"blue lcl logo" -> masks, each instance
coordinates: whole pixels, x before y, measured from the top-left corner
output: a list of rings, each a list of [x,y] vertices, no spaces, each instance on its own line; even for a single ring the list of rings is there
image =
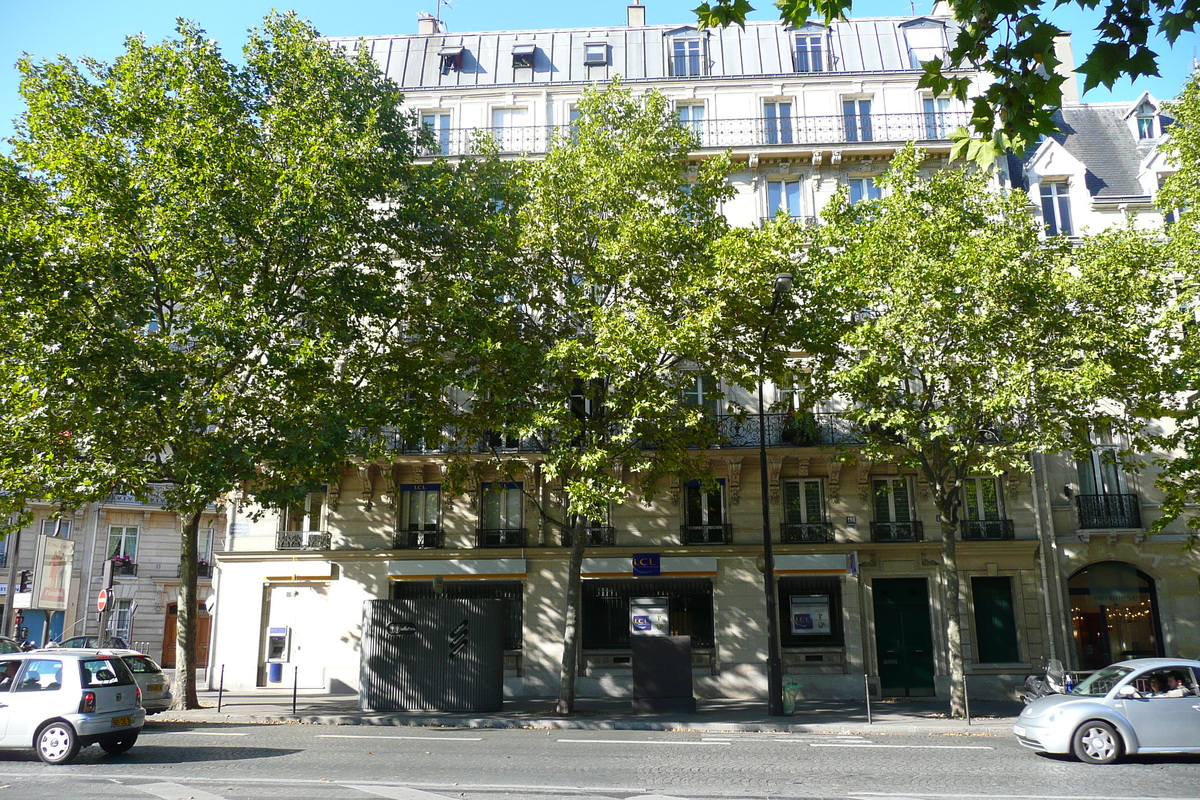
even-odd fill
[[[660,554],[655,553],[649,554],[634,554],[632,557],[632,574],[635,576],[659,576],[661,572]]]

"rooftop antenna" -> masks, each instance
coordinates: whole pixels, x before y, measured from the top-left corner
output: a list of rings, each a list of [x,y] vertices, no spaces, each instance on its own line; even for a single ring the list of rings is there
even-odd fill
[[[435,17],[439,24],[439,28],[441,27],[442,17],[442,7],[451,8],[452,4],[451,0],[438,0],[437,5],[437,12]]]

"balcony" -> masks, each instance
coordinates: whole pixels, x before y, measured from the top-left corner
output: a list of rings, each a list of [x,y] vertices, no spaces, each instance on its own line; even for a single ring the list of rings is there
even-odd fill
[[[1141,529],[1140,508],[1137,494],[1102,494],[1100,495],[1077,495],[1076,500],[1080,529]]]
[[[1008,519],[999,520],[965,520],[961,522],[961,538],[965,541],[978,541],[1011,540],[1015,538],[1013,521]]]
[[[876,542],[918,542],[924,540],[923,531],[923,523],[919,521],[900,521],[894,522],[890,521],[876,522],[872,521],[871,526],[871,541]]]
[[[763,415],[763,431],[766,447],[831,446],[841,444],[859,444],[861,440],[855,433],[850,423],[839,414],[827,412],[815,413],[788,413],[770,413]],[[726,448],[755,448],[759,446],[760,437],[757,413],[742,415],[723,415],[716,417],[719,441],[715,447]]]
[[[7,552],[0,552],[0,568],[6,568],[8,565]]]
[[[950,133],[969,124],[970,112],[940,112],[929,114],[918,112],[846,116],[842,114],[820,116],[720,119],[691,122],[687,126],[697,134],[700,150],[746,147],[788,150],[809,149],[815,146],[834,146],[872,144],[900,145],[907,142],[948,141]],[[569,126],[513,126],[500,128],[454,128],[439,130],[435,141],[425,155],[430,156],[463,156],[482,155],[486,140],[490,137],[504,154],[541,154],[547,152],[554,138],[569,133]]]
[[[585,533],[585,546],[589,547],[602,546],[616,546],[615,528],[608,526],[587,526]],[[565,528],[562,533],[562,546],[567,547],[573,546],[573,531]]]
[[[732,542],[732,526],[728,523],[723,524],[714,524],[686,525],[681,526],[681,542],[686,545],[728,544]]]
[[[409,530],[396,532],[393,536],[393,549],[401,550],[410,549],[443,549],[445,545],[445,535],[443,530],[438,529],[430,530]]]
[[[832,523],[825,522],[809,523],[799,523],[783,522],[781,526],[781,542],[788,544],[831,543],[835,541]]]
[[[130,560],[123,561],[114,559],[112,562],[113,567],[112,572],[113,576],[136,577],[138,573],[137,564]]]
[[[197,578],[211,578],[213,575],[213,564],[206,562],[201,562],[197,564]],[[182,567],[177,564],[177,577],[181,577]]]
[[[526,546],[526,530],[522,528],[508,528],[490,529],[482,528],[477,530],[476,548],[520,548]]]
[[[331,534],[319,532],[293,531],[281,531],[276,533],[276,550],[331,550]]]

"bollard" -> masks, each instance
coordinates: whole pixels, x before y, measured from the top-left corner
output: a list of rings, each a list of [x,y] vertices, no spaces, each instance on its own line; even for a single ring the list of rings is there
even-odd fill
[[[296,715],[298,684],[298,665],[294,669],[293,691],[292,710],[293,717]]]
[[[963,679],[964,701],[964,708],[966,721],[966,725],[971,726],[971,717],[969,703],[969,693],[965,674]]]
[[[868,724],[873,724],[871,707],[870,694],[869,677],[868,673],[864,673],[864,683],[865,695],[867,718]]]
[[[218,694],[218,706],[217,710],[220,714],[222,708],[223,698],[223,687],[224,681],[225,665],[222,664],[221,667]]]

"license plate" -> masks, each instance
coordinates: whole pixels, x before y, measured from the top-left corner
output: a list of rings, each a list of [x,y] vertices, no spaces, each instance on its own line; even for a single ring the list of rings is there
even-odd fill
[[[117,717],[112,719],[111,723],[111,727],[115,728],[122,727],[127,727],[131,725],[132,721],[131,717]]]
[[[148,691],[155,692],[162,691],[162,684],[148,684]]]
[[[1020,736],[1025,736],[1027,732],[1025,727],[1019,726],[1014,726],[1013,729],[1014,734]]]

